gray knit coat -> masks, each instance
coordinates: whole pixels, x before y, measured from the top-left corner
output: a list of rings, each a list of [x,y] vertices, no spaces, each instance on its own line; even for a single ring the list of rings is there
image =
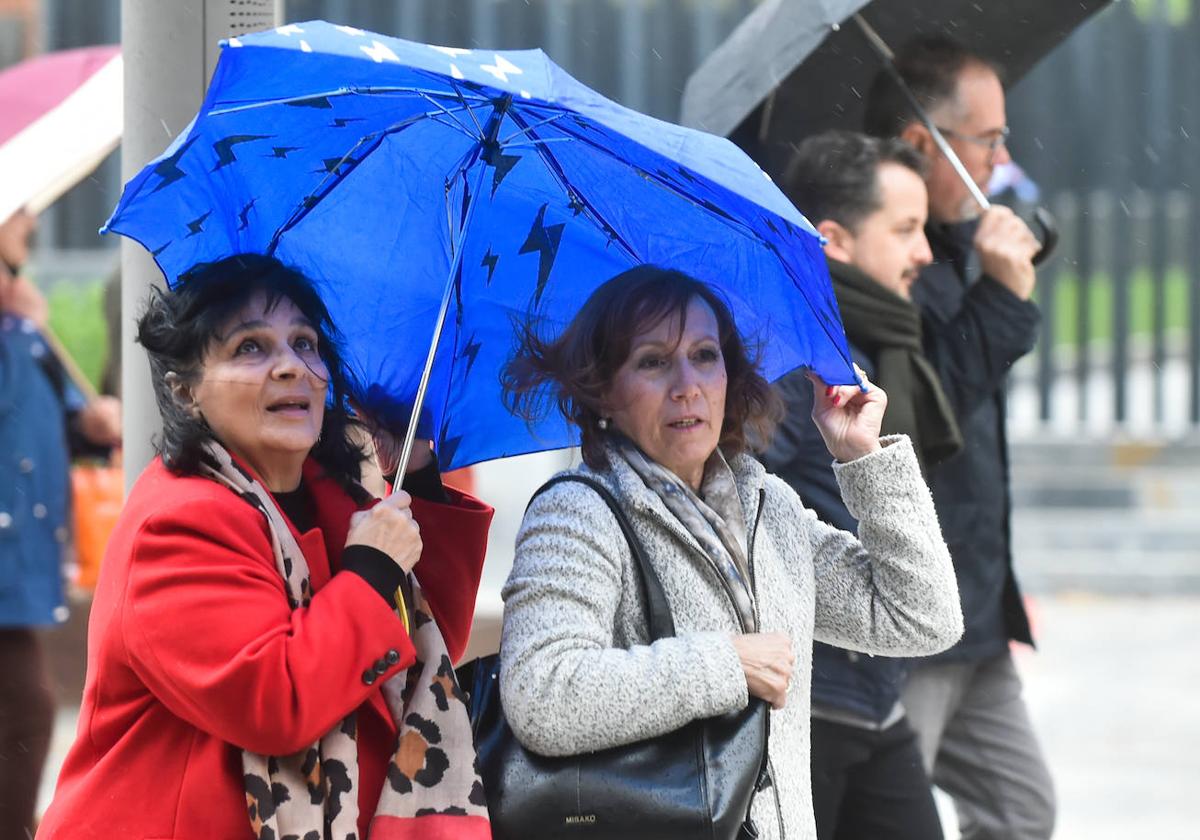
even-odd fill
[[[615,517],[595,491],[579,482],[559,483],[533,500],[518,534],[513,569],[502,592],[505,605],[501,646],[501,690],[507,718],[517,738],[530,750],[547,755],[571,755],[657,736],[697,719],[738,710],[748,703],[747,683],[731,640],[740,630],[735,610],[696,541],[618,455],[608,471],[576,470],[603,482],[622,503],[664,587],[678,635],[650,644],[636,567]],[[784,709],[772,712],[769,753],[775,784],[757,797],[751,811],[764,839],[815,839],[810,786],[809,729],[811,650],[814,639],[870,654],[920,657],[945,650],[962,635],[962,617],[952,564],[908,438],[885,438],[883,450],[834,467],[847,508],[860,521],[859,538],[821,523],[789,487],[746,454],[730,458],[747,524],[761,629],[789,634],[798,658]]]

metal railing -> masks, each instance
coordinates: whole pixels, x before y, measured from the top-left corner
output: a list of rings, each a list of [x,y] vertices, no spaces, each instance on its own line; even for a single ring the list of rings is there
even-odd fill
[[[1036,297],[1044,318],[1037,351],[1014,369],[1011,415],[1019,434],[1046,432],[1107,434],[1117,432],[1135,436],[1176,435],[1200,431],[1200,200],[1182,189],[1155,193],[1137,190],[1120,195],[1105,190],[1085,194],[1059,193],[1051,203],[1063,230],[1058,255],[1040,273]]]

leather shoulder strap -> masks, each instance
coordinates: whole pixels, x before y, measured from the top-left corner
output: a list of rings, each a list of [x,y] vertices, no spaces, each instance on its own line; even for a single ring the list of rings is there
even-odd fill
[[[646,605],[651,641],[675,636],[675,628],[671,611],[659,578],[647,559],[642,544],[635,534],[627,515],[617,500],[603,484],[589,477],[576,474],[564,474],[552,478],[540,487],[531,497],[530,502],[551,487],[562,482],[574,482],[588,485],[604,500],[616,519],[626,539],[638,570],[643,592],[643,599]]]

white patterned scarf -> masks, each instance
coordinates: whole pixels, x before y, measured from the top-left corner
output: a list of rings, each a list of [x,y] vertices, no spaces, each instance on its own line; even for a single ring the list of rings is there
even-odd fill
[[[623,436],[613,435],[617,450],[648,488],[657,495],[685,529],[696,539],[713,568],[721,579],[741,620],[746,632],[756,632],[757,626],[747,554],[747,529],[734,474],[720,451],[716,449],[706,462],[699,495],[673,472],[645,455],[633,442]]]
[[[484,790],[475,766],[475,753],[465,698],[458,685],[445,643],[418,585],[412,581],[411,637],[418,661],[404,673],[393,676],[381,688],[399,734],[369,833],[370,840],[422,840],[433,837],[491,840]],[[247,805],[252,829],[260,840],[358,840],[358,755],[356,735],[356,712],[352,712],[315,744],[290,756],[268,756],[242,751]],[[308,607],[313,595],[306,560],[273,497],[220,446],[210,442],[199,472],[235,492],[265,515],[275,559],[292,610]],[[457,818],[448,829],[446,818]]]

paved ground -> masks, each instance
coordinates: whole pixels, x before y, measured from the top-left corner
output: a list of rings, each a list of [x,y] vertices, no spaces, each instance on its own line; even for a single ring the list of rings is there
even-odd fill
[[[1018,659],[1034,721],[1040,733],[1058,786],[1059,814],[1057,840],[1195,840],[1200,834],[1194,814],[1200,780],[1200,598],[1130,598],[1065,595],[1040,599],[1036,605],[1041,651],[1020,653]],[[953,822],[951,808],[942,811]]]

